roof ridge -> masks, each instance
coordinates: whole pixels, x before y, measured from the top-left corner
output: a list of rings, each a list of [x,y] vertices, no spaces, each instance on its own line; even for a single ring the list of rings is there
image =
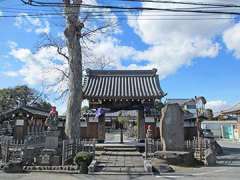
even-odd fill
[[[158,75],[155,73],[157,73],[157,69],[147,70],[97,70],[87,69],[87,75],[90,76],[154,76]]]

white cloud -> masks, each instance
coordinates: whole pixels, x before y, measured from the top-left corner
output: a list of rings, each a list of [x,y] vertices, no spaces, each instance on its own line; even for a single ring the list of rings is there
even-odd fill
[[[10,77],[17,77],[19,75],[17,71],[6,71],[2,73],[4,74],[3,75]]]
[[[0,10],[0,16],[4,15],[3,14],[2,10],[1,12]]]
[[[149,48],[138,54],[137,59],[142,60],[149,60],[148,68],[153,67],[157,67],[159,71],[161,78],[173,73],[184,65],[190,65],[193,59],[200,57],[212,58],[217,56],[220,48],[219,43],[214,40],[215,37],[222,34],[224,30],[233,24],[233,20],[229,19],[213,20],[191,20],[200,18],[210,17],[205,14],[201,14],[200,16],[186,16],[188,13],[179,13],[184,16],[169,16],[172,15],[176,15],[176,13],[168,12],[164,12],[164,15],[169,15],[161,17],[161,16],[156,17],[156,13],[161,15],[163,13],[144,11],[134,20],[132,15],[128,17],[128,25],[133,28],[135,32],[145,44],[149,45]],[[154,8],[183,8],[191,7],[188,5],[181,5],[159,4],[155,3]],[[210,18],[229,17],[232,17],[228,15],[211,15]],[[142,3],[144,7],[153,7],[153,3]],[[207,0],[206,3],[217,2],[214,0]],[[157,19],[174,19],[172,20],[152,20]],[[186,19],[184,20],[173,20],[175,19]]]
[[[238,23],[236,24],[225,31],[223,36],[223,40],[225,43],[227,48],[231,51],[233,51],[235,57],[239,59],[240,59],[240,23]]]
[[[48,34],[49,34],[50,30],[50,25],[48,21],[46,21],[44,22],[45,26],[43,27],[41,27],[41,26],[34,31],[38,34],[43,34],[41,33]]]
[[[38,18],[34,18],[30,16],[26,13],[20,13],[19,12],[18,17],[16,17],[14,25],[19,28],[21,28],[28,32],[35,32],[36,34],[40,34],[44,33],[48,34],[50,31],[50,25],[48,21],[46,20],[41,20]]]
[[[206,108],[212,109],[214,112],[215,113],[219,112],[229,107],[229,105],[226,101],[220,100],[211,100],[213,101],[208,101],[206,105]]]
[[[14,57],[17,60],[23,63],[22,67],[17,71],[18,75],[22,76],[24,81],[29,84],[32,85],[40,84],[44,83],[48,85],[56,83],[57,80],[62,77],[62,73],[58,70],[56,69],[60,69],[66,71],[68,66],[67,63],[63,57],[58,54],[56,48],[52,47],[48,47],[40,48],[37,52],[33,53],[30,49],[22,48],[18,48],[16,44],[10,46],[11,52],[10,50],[10,55]],[[56,87],[54,87],[54,90],[58,89],[62,89],[66,88],[66,82],[60,82],[62,83],[58,83]],[[13,44],[15,43],[10,43]],[[58,63],[55,62],[57,61]]]

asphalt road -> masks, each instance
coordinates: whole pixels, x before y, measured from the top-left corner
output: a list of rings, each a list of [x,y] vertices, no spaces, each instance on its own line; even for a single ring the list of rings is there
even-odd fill
[[[164,179],[168,180],[181,179],[211,180],[240,180],[240,143],[222,142],[219,143],[223,146],[225,155],[218,157],[218,165],[214,167],[189,168],[175,168],[176,172],[174,173],[165,174],[149,176],[138,176],[134,175],[124,176],[117,175],[119,176],[109,175],[108,176],[102,175],[95,175],[97,176],[89,175],[81,175],[77,174],[73,175],[65,174],[41,173],[14,174],[7,174],[0,171],[0,180],[59,180],[116,180],[128,180],[132,179],[141,180],[149,180]]]

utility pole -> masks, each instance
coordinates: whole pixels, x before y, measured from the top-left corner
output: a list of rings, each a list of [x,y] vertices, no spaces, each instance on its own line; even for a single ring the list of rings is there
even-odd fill
[[[205,98],[201,96],[199,97],[195,96],[196,112],[197,129],[197,135],[198,147],[196,148],[199,148],[199,157],[201,162],[202,158],[202,144],[201,129],[200,113],[203,113],[204,107],[206,103],[206,102]],[[202,107],[199,107],[200,106]],[[200,112],[201,111],[203,112]]]

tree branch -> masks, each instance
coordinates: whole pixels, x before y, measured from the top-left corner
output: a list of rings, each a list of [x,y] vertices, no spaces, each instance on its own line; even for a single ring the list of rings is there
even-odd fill
[[[97,32],[107,28],[111,26],[108,24],[97,28],[93,30],[88,30],[88,32],[82,33],[82,37],[85,37]],[[87,29],[86,27],[85,29]]]
[[[54,68],[59,71],[67,78],[69,78],[69,75],[61,69],[56,67]]]

